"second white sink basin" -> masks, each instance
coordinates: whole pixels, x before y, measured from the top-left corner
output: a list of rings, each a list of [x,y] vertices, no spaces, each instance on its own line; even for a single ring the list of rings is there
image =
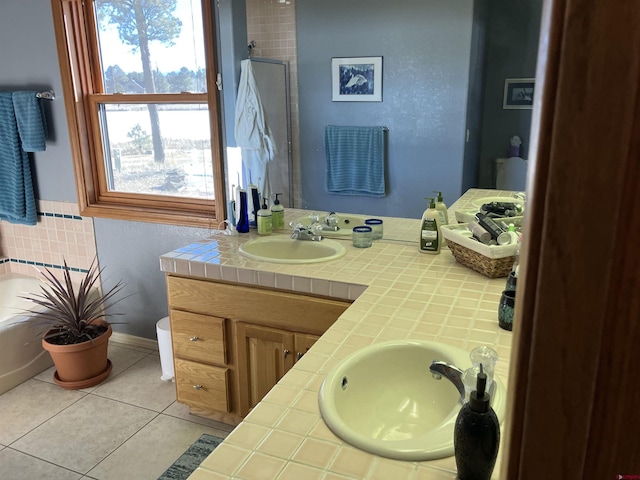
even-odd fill
[[[432,377],[429,367],[434,359],[455,365],[464,371],[471,366],[468,352],[449,346],[433,342],[405,340],[380,343],[358,350],[332,369],[324,380],[319,393],[319,406],[322,418],[330,429],[344,441],[360,449],[385,457],[410,461],[425,461],[454,455],[453,434],[456,417],[461,407],[459,391],[446,377],[439,380]],[[503,384],[496,378],[496,388],[491,404],[501,422],[505,412],[505,392]]]
[[[252,259],[276,263],[297,264],[324,262],[334,260],[343,256],[346,252],[346,248],[340,242],[332,240],[326,239],[319,241],[295,240],[285,235],[274,235],[255,239],[242,244],[239,248],[240,253],[245,256]]]

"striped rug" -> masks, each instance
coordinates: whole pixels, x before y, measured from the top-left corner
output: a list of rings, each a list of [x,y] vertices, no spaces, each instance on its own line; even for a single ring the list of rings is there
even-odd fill
[[[207,434],[203,434],[200,438],[183,453],[157,480],[185,480],[200,464],[224,439]]]

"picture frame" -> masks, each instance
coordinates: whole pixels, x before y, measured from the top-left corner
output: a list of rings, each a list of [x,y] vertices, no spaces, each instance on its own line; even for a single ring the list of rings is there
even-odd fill
[[[332,101],[369,102],[382,102],[382,61],[383,57],[332,57]]]
[[[533,109],[533,100],[535,92],[535,78],[517,78],[515,79],[505,79],[503,102],[503,109]]]

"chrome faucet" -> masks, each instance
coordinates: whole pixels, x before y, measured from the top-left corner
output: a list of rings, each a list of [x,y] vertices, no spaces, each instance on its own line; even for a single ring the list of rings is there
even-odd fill
[[[312,227],[313,226],[306,227],[301,224],[297,224],[293,226],[293,231],[291,235],[291,239],[314,241],[320,241],[324,238],[320,234],[316,233]]]
[[[311,224],[309,228],[316,229],[323,231],[335,232],[340,230],[338,225],[339,221],[339,218],[335,212],[330,212],[323,218],[319,213],[313,212],[309,217]]]
[[[460,395],[460,403],[464,405],[466,396],[465,387],[462,378],[464,372],[456,366],[448,364],[443,361],[433,360],[429,368],[434,379],[439,380],[445,377],[456,387]]]
[[[439,380],[444,377],[451,381],[458,391],[460,395],[460,403],[464,405],[466,401],[466,391],[463,376],[466,373],[454,365],[448,364],[442,361],[433,360],[429,368],[434,379]],[[490,396],[490,402],[493,403],[496,385],[494,380],[492,379],[488,392]]]

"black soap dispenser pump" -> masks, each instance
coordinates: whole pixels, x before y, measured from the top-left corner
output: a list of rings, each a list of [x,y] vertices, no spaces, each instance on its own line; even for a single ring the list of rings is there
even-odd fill
[[[462,407],[457,417],[454,432],[454,440],[455,458],[459,480],[490,480],[496,461],[500,438],[500,426],[496,415],[490,404],[490,396],[486,391],[487,376],[484,372],[481,363],[480,372],[477,376],[476,390],[471,392],[469,402]]]

